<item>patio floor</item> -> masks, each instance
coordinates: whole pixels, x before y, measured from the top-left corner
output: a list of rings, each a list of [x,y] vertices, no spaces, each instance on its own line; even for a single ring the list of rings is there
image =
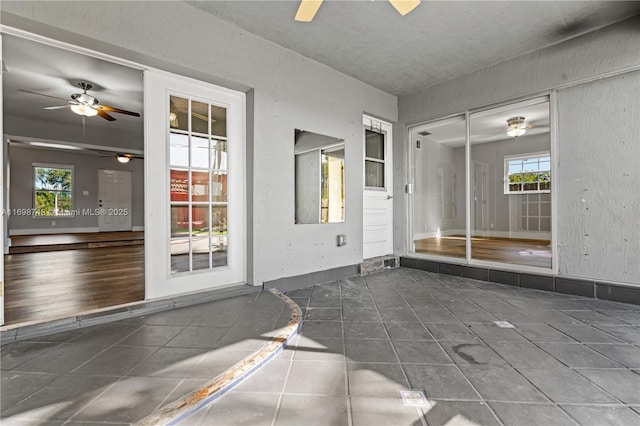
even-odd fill
[[[402,268],[363,277],[357,277],[288,293],[303,309],[305,318],[300,336],[283,352],[225,396],[198,410],[181,424],[191,425],[527,425],[640,425],[640,306],[539,291]],[[262,334],[288,321],[288,310],[264,293],[225,300],[178,310],[29,341],[6,344],[2,349],[2,424],[50,424],[131,423],[212,378],[221,369],[254,349]],[[428,401],[425,407],[404,407],[400,390],[423,390]],[[219,322],[220,315],[213,312],[227,312],[227,322]]]

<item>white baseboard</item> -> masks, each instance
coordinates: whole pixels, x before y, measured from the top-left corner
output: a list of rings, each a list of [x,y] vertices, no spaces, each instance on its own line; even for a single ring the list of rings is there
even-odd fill
[[[132,226],[132,231],[135,232],[144,231],[144,226]]]

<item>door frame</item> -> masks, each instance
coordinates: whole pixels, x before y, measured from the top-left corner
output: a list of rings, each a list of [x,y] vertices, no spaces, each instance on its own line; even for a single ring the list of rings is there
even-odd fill
[[[393,125],[383,120],[364,114],[363,115],[363,154],[362,159],[363,181],[363,209],[362,213],[363,227],[363,259],[392,254],[394,245],[393,240],[393,145]],[[374,253],[372,257],[367,248],[365,241],[366,224],[365,217],[366,204],[367,198],[383,200],[387,203],[386,245],[383,253]],[[366,187],[366,168],[365,164],[366,148],[366,129],[378,132],[384,135],[384,189],[375,189]]]

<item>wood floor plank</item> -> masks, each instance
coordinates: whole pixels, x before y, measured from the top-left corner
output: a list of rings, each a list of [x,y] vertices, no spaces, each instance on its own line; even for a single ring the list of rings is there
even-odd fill
[[[144,245],[125,245],[125,246],[16,254],[5,255],[5,321],[6,325],[73,315],[85,311],[144,300]]]
[[[472,257],[473,259],[513,264],[547,268],[551,268],[551,252],[550,241],[546,240],[513,239],[505,238],[483,238],[473,237],[471,243]],[[451,257],[464,259],[466,255],[466,241],[464,236],[449,236],[445,237],[420,239],[415,241],[415,252],[419,253]]]

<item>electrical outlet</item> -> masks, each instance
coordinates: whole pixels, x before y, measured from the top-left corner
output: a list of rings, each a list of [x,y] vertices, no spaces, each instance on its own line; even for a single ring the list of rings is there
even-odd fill
[[[50,225],[55,227],[56,225],[56,221],[52,221],[51,223],[52,224]]]

